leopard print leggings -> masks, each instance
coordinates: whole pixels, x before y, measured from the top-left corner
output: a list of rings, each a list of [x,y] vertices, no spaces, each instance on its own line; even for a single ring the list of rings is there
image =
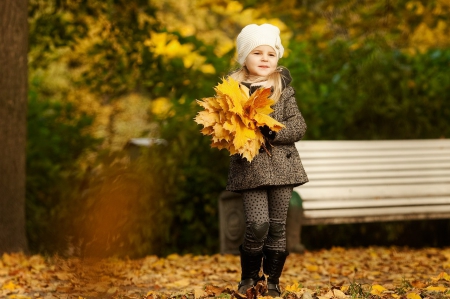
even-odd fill
[[[286,251],[286,222],[290,199],[291,199],[293,188],[292,186],[273,186],[265,189],[253,189],[242,192],[245,218],[246,222],[246,230],[243,245],[243,249],[248,252],[260,252],[264,248],[275,251]]]

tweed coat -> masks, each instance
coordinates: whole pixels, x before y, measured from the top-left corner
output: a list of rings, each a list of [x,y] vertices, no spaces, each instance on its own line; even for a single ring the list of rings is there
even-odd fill
[[[275,138],[270,142],[273,146],[271,149],[271,157],[264,151],[261,152],[250,162],[238,154],[231,156],[226,190],[235,192],[262,187],[286,185],[298,186],[308,182],[308,178],[303,166],[298,152],[295,146],[294,142],[301,140],[305,133],[307,126],[300,112],[296,102],[294,89],[290,85],[286,85],[283,90],[280,99],[271,107],[275,110],[269,115],[286,126],[277,132]],[[289,83],[291,80],[289,72],[286,70],[289,76]]]

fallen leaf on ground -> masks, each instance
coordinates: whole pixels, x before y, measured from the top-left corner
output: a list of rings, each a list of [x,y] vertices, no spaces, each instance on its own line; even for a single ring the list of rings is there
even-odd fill
[[[239,295],[236,291],[240,276],[240,256],[215,254],[208,256],[180,255],[174,254],[165,258],[152,256],[134,260],[113,258],[107,259],[91,259],[31,256],[20,254],[4,254],[0,259],[0,298],[56,298],[79,299],[107,298],[166,299],[204,299],[208,298],[239,299],[262,297],[264,292],[262,288],[255,288],[248,294]],[[442,268],[442,264],[450,263],[450,248],[437,249],[431,248],[416,250],[401,248],[370,247],[350,249],[334,248],[327,250],[307,251],[303,254],[291,253],[287,259],[280,281],[283,299],[343,299],[352,298],[439,299],[448,298],[450,293],[450,273]]]

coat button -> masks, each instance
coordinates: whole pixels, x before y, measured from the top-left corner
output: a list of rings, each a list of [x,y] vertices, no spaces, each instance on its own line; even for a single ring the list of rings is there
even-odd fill
[[[265,151],[264,148],[261,147],[259,150],[259,153],[263,153]]]
[[[290,153],[289,152],[286,156],[287,158],[291,158],[292,154]]]

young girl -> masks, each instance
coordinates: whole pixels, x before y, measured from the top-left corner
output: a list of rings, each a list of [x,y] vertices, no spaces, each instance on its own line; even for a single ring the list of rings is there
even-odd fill
[[[306,130],[306,124],[298,108],[294,94],[294,89],[289,85],[292,80],[289,72],[286,68],[278,67],[278,61],[283,55],[284,50],[280,38],[280,30],[275,26],[268,24],[259,25],[252,24],[243,28],[237,39],[237,59],[241,67],[229,75],[249,89],[250,94],[260,87],[272,88],[272,94],[270,98],[277,102],[271,107],[275,110],[269,115],[286,126],[278,132],[271,131],[267,126],[259,128],[266,139],[266,148],[261,148],[258,155],[250,163],[238,154],[231,156],[227,190],[242,193],[246,226],[244,242],[240,247],[242,273],[238,289],[239,293],[245,294],[247,289],[256,285],[259,280],[264,280],[265,276],[259,276],[262,263],[264,273],[267,277],[268,295],[274,297],[281,295],[279,281],[288,253],[286,249],[286,236],[285,229],[288,209],[293,187],[306,183],[308,179],[303,167],[294,143],[302,138]]]

